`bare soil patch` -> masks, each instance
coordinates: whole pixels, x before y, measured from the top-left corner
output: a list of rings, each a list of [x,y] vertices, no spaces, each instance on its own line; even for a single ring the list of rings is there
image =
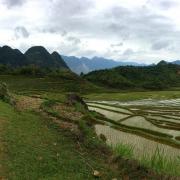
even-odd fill
[[[83,114],[81,112],[75,111],[74,107],[63,105],[65,104],[59,104],[53,107],[53,108],[55,111],[59,113],[59,115],[63,116],[65,118],[71,119],[76,121],[82,118],[83,116]]]
[[[21,111],[30,109],[34,110],[38,110],[39,109],[41,104],[43,101],[42,99],[34,97],[22,96],[16,101],[16,108]]]

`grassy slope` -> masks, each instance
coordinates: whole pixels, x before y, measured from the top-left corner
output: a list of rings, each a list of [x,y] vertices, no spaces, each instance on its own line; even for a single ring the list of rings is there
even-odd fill
[[[17,76],[9,75],[0,75],[0,81],[5,82],[8,84],[10,91],[14,92],[23,93],[42,93],[47,92],[60,93],[69,92],[67,91],[74,92],[80,92],[84,93],[89,92],[98,92],[103,89],[97,86],[96,86],[91,83],[84,80],[78,77],[69,77],[67,80],[64,76],[60,77],[45,77],[41,78],[28,76],[24,76],[16,75]]]
[[[93,171],[91,167],[100,171],[104,173],[104,178],[110,179],[117,175],[117,174],[107,167],[102,155],[101,157],[92,154],[85,149],[82,156],[78,151],[77,144],[73,139],[69,133],[62,130],[58,128],[47,119],[42,118],[37,114],[30,112],[16,112],[12,107],[7,104],[0,102],[0,118],[6,119],[7,123],[5,133],[3,139],[7,144],[6,148],[7,152],[6,167],[8,174],[5,176],[11,179],[36,179],[43,178],[47,179],[51,178],[56,179],[93,179],[92,173]]]
[[[6,130],[5,139],[8,143],[7,144],[8,153],[7,168],[11,174],[8,175],[17,179],[21,177],[27,180],[30,176],[34,179],[46,177],[46,178],[63,179],[88,179],[92,179],[92,168],[84,162],[89,161],[92,167],[106,174],[103,176],[108,179],[111,177],[119,177],[117,174],[121,172],[115,172],[106,167],[103,157],[99,156],[98,157],[88,153],[83,158],[76,150],[77,144],[68,134],[60,130],[57,131],[57,127],[50,123],[40,116],[31,112],[17,113],[8,105],[1,102],[0,105],[0,118],[5,118],[8,123]],[[19,76],[0,76],[0,80],[5,82],[9,85],[11,92],[30,95],[35,94],[41,94],[41,96],[51,99],[63,100],[65,94],[68,90],[72,91],[75,83],[75,90],[83,89],[82,94],[86,94],[86,97],[96,100],[130,100],[147,98],[152,97],[159,99],[176,98],[180,97],[179,91],[146,92],[135,92],[101,93],[105,90],[94,86],[88,87],[88,84],[82,84],[80,86],[72,81],[66,82],[62,79],[55,79],[49,78],[41,79]],[[93,92],[95,94],[87,94]],[[54,142],[58,144],[54,146]]]
[[[96,86],[90,83],[79,80],[67,80],[60,78],[36,78],[21,76],[1,75],[0,77],[0,81],[6,82],[7,83],[10,90],[12,92],[20,94],[26,94],[28,95],[39,94],[44,98],[60,100],[63,100],[67,92],[78,92],[90,100],[118,100],[122,101],[135,100],[150,98],[157,99],[165,99],[180,98],[180,93],[179,89],[174,89],[166,91],[145,91],[137,92],[139,91],[134,92],[128,91],[117,91],[110,89],[106,89],[99,87]]]
[[[10,91],[11,92],[19,94],[24,94],[29,95],[38,94],[42,96],[43,98],[54,99],[63,101],[67,92],[75,92],[83,94],[87,94],[91,92],[99,92],[106,91],[106,90],[91,83],[83,80],[81,78],[73,77],[68,78],[70,79],[66,79],[63,77],[56,78],[54,77],[49,77],[41,78],[26,76],[22,76],[4,75],[0,75],[0,82],[6,82]]]

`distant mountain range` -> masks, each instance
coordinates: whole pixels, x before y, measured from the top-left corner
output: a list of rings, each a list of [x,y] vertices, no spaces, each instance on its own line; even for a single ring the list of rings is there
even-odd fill
[[[25,52],[24,54],[18,50],[16,49],[12,49],[11,47],[7,46],[2,46],[4,47],[0,47],[0,64],[2,64],[14,67],[19,67],[29,65],[35,65],[39,67],[46,68],[68,69],[69,69],[65,62],[57,52],[53,52],[51,55],[44,47],[40,46],[36,46],[32,47]]]
[[[83,57],[79,58],[74,56],[66,56],[62,55],[62,57],[66,63],[70,68],[72,71],[78,74],[82,73],[81,72],[85,73],[85,74],[95,70],[109,69],[120,66],[148,66],[147,64],[132,62],[134,61],[126,61],[128,62],[122,61],[116,61],[112,59],[108,59],[100,57],[94,57],[90,59],[90,58]],[[180,65],[180,60],[176,60],[169,63],[176,64]]]
[[[126,66],[130,65],[135,66],[146,66],[146,64],[141,64],[134,62],[125,62],[115,61],[115,60],[98,57],[93,57],[92,59],[84,57],[79,58],[74,56],[63,56],[62,54],[62,57],[66,63],[70,68],[72,71],[78,74],[82,73],[80,72],[87,73],[95,70],[108,69],[113,68],[119,66]]]
[[[85,73],[85,74],[95,70],[109,69],[120,66],[146,66],[148,65],[134,62],[127,62],[117,61],[100,57],[96,57],[90,58],[83,57],[79,58],[74,56],[67,56],[61,55],[57,52],[49,53],[44,47],[40,46],[36,46],[32,47],[25,52],[24,54],[20,51],[17,49],[12,49],[11,47],[7,46],[2,46],[4,47],[0,47],[0,64],[8,65],[14,67],[24,66],[29,65],[35,65],[39,67],[43,67],[63,69],[70,69],[74,72],[78,74],[82,73],[81,72]],[[177,60],[170,63],[175,64],[176,64],[180,65],[180,60]]]
[[[180,65],[180,60],[175,60],[177,61],[173,61],[170,63]]]

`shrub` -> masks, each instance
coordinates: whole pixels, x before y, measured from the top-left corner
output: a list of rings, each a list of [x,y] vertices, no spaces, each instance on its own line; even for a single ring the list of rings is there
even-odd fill
[[[12,104],[14,104],[14,102],[11,96],[10,95],[9,91],[6,84],[1,82],[0,83],[0,99],[5,102]]]

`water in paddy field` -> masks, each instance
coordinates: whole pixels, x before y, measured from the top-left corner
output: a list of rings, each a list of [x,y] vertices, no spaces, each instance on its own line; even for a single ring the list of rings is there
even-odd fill
[[[157,148],[167,157],[177,159],[180,155],[180,99],[163,100],[143,99],[145,100],[131,101],[126,102],[112,101],[94,101],[88,103],[89,109],[100,113],[109,119],[114,120],[117,124],[117,121],[122,129],[121,125],[125,125],[129,129],[128,133],[118,129],[114,129],[114,126],[106,123],[103,125],[96,124],[95,128],[97,135],[102,134],[106,136],[108,144],[115,146],[118,144],[127,144],[133,146],[134,152],[135,157],[139,159],[142,154],[150,155],[150,156],[154,154]],[[136,131],[140,131],[142,134],[136,133]],[[151,137],[144,136],[141,134],[147,135]],[[133,129],[133,133],[130,133],[132,129]]]
[[[116,108],[118,107],[114,107],[110,106],[112,107],[105,105],[93,103],[87,103],[92,106],[101,107],[107,109],[116,111],[129,114],[132,114],[132,112],[126,109],[120,108],[121,107]]]
[[[127,115],[119,113],[113,112],[98,108],[94,107],[89,107],[89,110],[92,110],[100,113],[104,115],[109,119],[116,121],[118,121],[129,116],[130,115]]]
[[[180,156],[180,152],[179,149],[154,141],[150,140],[140,136],[124,132],[117,130],[105,125],[95,125],[95,128],[97,135],[103,134],[106,136],[108,144],[114,146],[120,143],[131,145],[133,148],[133,150],[135,158],[139,159],[141,156],[142,155],[150,155],[150,156],[154,155],[155,152],[158,147],[160,151],[166,155],[166,157],[173,158]]]
[[[134,127],[140,127],[140,128],[153,130],[159,132],[161,132],[167,134],[174,136],[172,137],[180,136],[180,131],[167,129],[161,128],[160,128],[146,120],[144,117],[139,116],[136,116],[132,117],[120,123],[122,123],[122,124]]]
[[[174,99],[166,100],[162,100],[146,99],[142,99],[144,100],[129,101],[125,102],[115,101],[92,101],[94,102],[98,102],[106,104],[114,105],[118,105],[127,106],[131,105],[144,106],[144,105],[147,106],[149,105],[154,106],[160,106],[160,107],[164,106],[179,107],[180,109],[180,99]]]

